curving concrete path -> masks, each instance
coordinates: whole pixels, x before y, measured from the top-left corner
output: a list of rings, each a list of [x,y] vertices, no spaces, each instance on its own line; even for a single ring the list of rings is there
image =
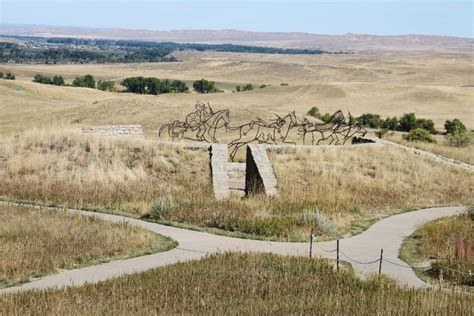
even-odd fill
[[[15,287],[0,289],[0,293],[12,293],[32,289],[42,289],[55,287],[74,286],[97,282],[120,276],[139,272],[179,262],[199,259],[208,254],[226,251],[248,251],[273,253],[283,255],[292,255],[309,256],[309,243],[297,243],[262,241],[242,239],[222,236],[167,226],[121,216],[76,210],[68,210],[112,222],[125,222],[145,228],[155,233],[170,237],[179,243],[178,247],[169,251],[122,260],[118,260],[90,267],[66,271],[52,275]],[[377,260],[380,256],[380,249],[384,248],[384,258],[403,266],[408,265],[397,257],[403,240],[414,232],[418,225],[446,216],[450,216],[466,211],[465,206],[451,207],[430,208],[396,215],[381,220],[359,235],[340,240],[340,248],[343,252],[339,259],[351,262],[357,274],[361,276],[378,272],[379,265],[378,261],[371,264],[360,264],[354,261],[367,262]],[[403,267],[383,261],[381,272],[409,287],[428,287],[428,284],[420,280],[410,268]],[[333,259],[337,255],[333,252],[329,253],[321,249],[330,250],[336,248],[336,241],[317,243],[313,248],[313,255]],[[344,254],[352,259],[347,259]]]

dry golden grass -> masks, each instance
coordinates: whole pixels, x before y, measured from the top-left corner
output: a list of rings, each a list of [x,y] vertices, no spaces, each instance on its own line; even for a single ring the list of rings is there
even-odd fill
[[[430,152],[453,159],[474,165],[474,141],[465,147],[455,147],[448,145],[444,139],[440,137],[437,138],[437,143],[411,142],[404,140],[398,135],[395,135],[387,137],[388,140],[396,142],[406,146],[414,147],[422,150]]]
[[[177,264],[145,272],[85,286],[60,290],[32,291],[11,295],[0,296],[0,314],[13,315],[38,314],[59,315],[69,314],[80,315],[112,314],[117,315],[142,314],[195,314],[218,315],[239,314],[248,315],[287,314],[362,315],[396,315],[405,314],[426,315],[430,314],[467,315],[471,313],[474,302],[474,297],[446,292],[421,289],[402,289],[386,278],[362,281],[349,271],[336,272],[332,266],[325,261],[299,257],[285,257],[267,254],[233,254],[227,253],[208,257],[203,260]]]
[[[376,219],[398,211],[399,209],[447,204],[463,204],[472,202],[474,184],[472,175],[393,148],[377,146],[373,147],[339,146],[298,151],[294,154],[270,154],[278,178],[281,196],[273,199],[259,196],[242,199],[235,197],[221,201],[215,201],[210,183],[208,152],[183,150],[180,145],[168,145],[142,140],[124,140],[88,137],[74,132],[36,130],[4,141],[2,145],[3,160],[0,164],[0,195],[12,199],[21,199],[56,205],[99,210],[199,226],[230,232],[237,235],[249,234],[253,237],[265,237],[289,240],[305,240],[314,226],[324,238],[334,238],[343,234],[359,232]]]
[[[474,256],[469,260],[456,258],[456,250],[455,241],[458,236],[462,236],[466,240],[474,240],[474,212],[471,215],[465,214],[434,221],[421,226],[405,241],[402,247],[401,252],[402,257],[413,266],[417,266],[431,259],[435,259],[435,262],[453,269],[465,272],[474,271]],[[443,269],[443,275],[445,280],[460,284],[474,286],[474,277]],[[420,273],[425,277],[438,279],[440,271],[440,267],[435,264],[432,269]]]
[[[166,250],[174,246],[173,241],[137,227],[128,225],[124,223],[108,223],[94,218],[59,210],[8,205],[0,205],[0,242],[1,246],[0,265],[0,288],[22,282],[26,282],[30,279],[62,270],[75,268],[127,257]]]
[[[415,112],[418,117],[433,119],[440,130],[446,119],[460,118],[470,128],[474,128],[473,88],[463,86],[472,84],[472,63],[469,55],[405,54],[391,54],[317,55],[309,56],[215,53],[185,53],[180,57],[184,62],[110,65],[0,65],[0,71],[12,71],[18,75],[17,81],[0,80],[0,95],[3,101],[0,105],[0,134],[7,134],[37,126],[56,124],[70,126],[77,122],[81,124],[96,124],[137,123],[142,124],[148,137],[156,137],[157,130],[163,123],[184,118],[184,114],[193,109],[196,100],[208,101],[217,109],[231,108],[231,124],[238,125],[260,116],[265,119],[272,118],[273,113],[282,114],[295,110],[300,118],[313,106],[318,106],[322,112],[333,112],[339,109],[358,115],[368,112],[389,116],[400,116],[406,112]],[[103,92],[87,88],[56,87],[32,83],[32,78],[37,73],[51,75],[63,74],[68,82],[76,76],[91,73],[98,79],[116,80],[117,85],[123,77],[143,75],[187,80],[188,85],[194,80],[204,78],[215,81],[224,93],[199,95],[195,93],[148,96]],[[238,93],[231,93],[235,86],[252,82],[256,88],[265,83],[267,88]],[[290,86],[279,86],[284,82]]]
[[[429,159],[420,157],[389,146],[341,146],[306,149],[297,149],[294,154],[280,154],[269,152],[278,181],[281,198],[291,204],[306,204],[308,208],[316,208],[328,215],[342,228],[349,224],[351,220],[378,214],[374,210],[395,209],[406,209],[446,204],[466,204],[474,202],[474,178],[471,173],[450,168]]]
[[[77,131],[45,130],[34,130],[2,142],[0,152],[4,159],[0,164],[0,195],[17,199],[33,200],[58,205],[81,208],[98,208],[123,211],[134,216],[140,216],[149,211],[150,204],[160,197],[176,196],[193,190],[193,186],[204,187],[209,186],[208,156],[207,152],[195,152],[183,150],[181,146],[173,146],[141,140],[124,140],[88,137]]]

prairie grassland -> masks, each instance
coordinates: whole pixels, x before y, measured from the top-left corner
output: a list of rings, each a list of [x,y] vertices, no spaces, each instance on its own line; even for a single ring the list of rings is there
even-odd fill
[[[462,236],[466,240],[474,240],[474,213],[470,214],[464,214],[452,217],[440,219],[423,225],[416,230],[403,244],[400,252],[402,257],[413,266],[417,266],[424,262],[434,259],[434,262],[450,268],[466,272],[474,271],[474,258],[467,260],[456,258],[456,254],[455,241],[458,236]],[[457,273],[443,269],[443,279],[457,284],[474,286],[474,277]],[[432,269],[420,272],[421,276],[433,280],[433,278],[438,279],[441,267],[434,265]]]
[[[82,315],[101,314],[246,314],[321,314],[342,315],[439,314],[466,315],[471,313],[474,302],[474,297],[440,291],[400,288],[392,281],[383,277],[379,280],[375,278],[363,281],[357,278],[352,271],[342,271],[337,273],[331,265],[325,261],[299,257],[286,257],[267,254],[249,254],[226,253],[210,256],[202,260],[176,264],[145,272],[85,286],[60,290],[31,291],[10,295],[0,296],[0,313],[8,315],[39,314],[78,314]]]
[[[472,83],[472,64],[470,55],[430,54],[401,54],[359,53],[351,55],[288,55],[242,54],[203,52],[199,53],[181,52],[178,63],[157,63],[94,65],[0,65],[0,71],[13,71],[19,80],[0,80],[0,94],[3,101],[0,105],[0,134],[14,133],[36,126],[59,124],[67,126],[78,124],[142,124],[147,136],[157,138],[156,132],[163,123],[185,118],[183,114],[192,110],[196,100],[210,102],[214,109],[231,109],[231,125],[237,126],[257,117],[265,119],[273,118],[273,113],[281,115],[294,110],[300,118],[313,106],[319,107],[322,112],[349,111],[356,116],[369,112],[387,116],[400,116],[404,113],[415,112],[418,117],[432,119],[440,130],[446,120],[458,117],[470,128],[474,128],[473,88],[469,87]],[[36,73],[52,76],[63,75],[68,83],[76,76],[89,73],[102,80],[115,80],[117,87],[123,78],[131,76],[150,76],[186,80],[189,86],[193,80],[204,78],[215,81],[217,85],[225,93],[199,94],[193,92],[181,94],[167,94],[158,96],[103,92],[94,89],[50,86],[31,82]],[[255,90],[232,94],[236,86],[253,83]],[[263,84],[267,86],[262,89],[257,88]]]
[[[288,205],[299,205],[300,209],[318,210],[331,218],[343,232],[350,228],[346,227],[354,220],[382,215],[384,210],[408,209],[438,205],[467,204],[474,202],[474,178],[471,173],[447,167],[428,158],[424,158],[387,146],[341,146],[306,149],[298,149],[292,154],[278,154],[274,152],[269,153],[278,180],[281,199],[287,201]]]
[[[454,147],[447,144],[445,140],[441,138],[437,138],[437,143],[411,142],[409,142],[396,135],[387,137],[388,140],[396,142],[406,146],[414,147],[419,149],[460,161],[474,165],[474,141],[465,147]]]
[[[294,154],[270,154],[279,182],[281,196],[277,198],[255,196],[244,199],[234,197],[221,201],[215,201],[210,183],[208,153],[183,150],[180,145],[169,145],[143,140],[124,140],[88,137],[74,132],[35,130],[4,141],[2,147],[3,160],[0,165],[0,193],[4,198],[34,201],[49,204],[111,212],[169,222],[194,225],[220,233],[229,232],[234,235],[289,240],[305,240],[312,228],[316,227],[322,238],[334,238],[343,234],[359,232],[380,217],[396,212],[400,209],[445,204],[463,204],[472,202],[474,179],[471,175],[392,148],[343,146],[299,151]]]
[[[10,198],[39,201],[48,204],[89,209],[97,208],[122,211],[136,217],[144,215],[155,200],[162,197],[186,195],[195,188],[209,188],[208,153],[184,151],[182,147],[137,140],[123,140],[88,137],[79,132],[54,130],[33,130],[4,141],[0,151],[3,156],[3,161],[0,165],[0,195]]]
[[[0,205],[0,241],[1,245],[0,266],[0,287],[10,286],[18,283],[27,282],[29,279],[56,272],[60,270],[95,264],[112,260],[166,250],[174,246],[174,242],[167,238],[159,236],[140,228],[121,223],[109,223],[93,218],[67,212],[63,210],[53,210],[38,208],[8,205]]]

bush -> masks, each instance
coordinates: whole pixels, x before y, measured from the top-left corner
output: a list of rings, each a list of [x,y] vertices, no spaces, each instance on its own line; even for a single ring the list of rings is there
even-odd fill
[[[307,113],[307,115],[317,118],[320,118],[321,116],[320,112],[318,108],[318,107],[315,106],[311,108]]]
[[[397,129],[399,122],[398,118],[397,117],[393,117],[391,118],[387,118],[382,122],[381,127],[381,128],[391,130],[397,130]]]
[[[319,119],[326,123],[330,122],[330,121],[332,117],[333,116],[329,113],[325,113],[325,114],[321,116],[322,115],[320,115]]]
[[[388,133],[388,129],[383,128],[383,129],[380,130],[375,132],[375,134],[378,138],[383,139],[384,136]]]
[[[436,134],[437,132],[435,128],[434,127],[434,122],[430,119],[417,119],[416,122],[416,126],[417,128],[421,128],[427,130],[432,134]]]
[[[334,225],[332,221],[318,210],[314,211],[308,210],[304,210],[300,215],[298,221],[298,225],[303,226],[308,225],[314,228],[317,235],[334,235],[335,231]]]
[[[3,79],[4,77],[4,73],[2,72],[0,72],[0,79]]]
[[[54,76],[52,82],[52,84],[57,86],[61,86],[65,85],[65,82],[63,77],[61,76]]]
[[[399,130],[409,132],[417,127],[416,121],[416,117],[414,113],[406,113],[400,118],[399,125]]]
[[[160,198],[153,203],[152,207],[152,211],[150,215],[154,218],[159,219],[168,214],[172,211],[173,207],[174,206],[172,201],[171,198]]]
[[[78,77],[76,77],[73,81],[73,86],[78,87],[95,88],[96,83],[94,78],[92,75],[88,74],[84,75],[86,76]]]
[[[447,119],[444,125],[446,132],[446,134],[453,134],[457,132],[459,132],[463,133],[467,131],[467,129],[465,125],[458,119],[456,119],[456,118],[451,121]]]
[[[425,142],[434,143],[436,142],[432,137],[429,131],[426,130],[421,128],[416,128],[409,133],[405,135],[403,135],[403,139],[404,139],[408,141],[418,141]]]
[[[263,84],[258,87],[261,89],[268,87],[264,84]]]
[[[203,79],[200,80],[196,80],[193,84],[193,89],[199,93],[210,93],[221,92],[215,87],[215,83],[214,81],[210,81]]]
[[[455,147],[465,147],[469,145],[471,141],[471,137],[467,131],[461,132],[462,131],[457,131],[453,133],[449,133],[445,135],[445,138],[448,144],[449,145]]]
[[[242,87],[242,91],[249,91],[254,89],[253,85],[249,83],[250,84],[247,84]]]
[[[236,85],[235,91],[237,92],[241,92],[241,87],[239,84],[237,87]]]
[[[380,128],[383,122],[379,114],[365,113],[357,118],[357,122],[362,126],[364,127],[375,128]]]
[[[99,80],[97,84],[97,88],[100,90],[105,91],[113,91],[114,87],[114,81],[105,81]]]
[[[33,82],[37,83],[46,84],[52,84],[52,81],[50,77],[39,74],[36,74],[34,77]]]
[[[11,80],[15,80],[16,76],[12,73],[10,72],[5,73],[3,76],[3,72],[1,77],[2,79]]]

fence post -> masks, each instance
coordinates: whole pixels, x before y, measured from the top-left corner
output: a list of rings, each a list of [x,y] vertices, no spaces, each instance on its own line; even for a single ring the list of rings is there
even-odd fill
[[[383,249],[381,249],[380,257],[379,262],[379,271],[378,275],[380,279],[382,267],[383,255]]]
[[[313,239],[313,228],[311,228],[310,243],[309,257],[311,258],[312,256]]]
[[[472,250],[472,240],[465,240],[464,246],[465,248],[464,257],[465,261],[469,262],[471,260]]]
[[[456,258],[458,259],[462,259],[463,257],[464,247],[464,243],[463,236],[459,235],[456,238],[455,242]]]
[[[339,238],[337,241],[337,271],[339,271]]]

